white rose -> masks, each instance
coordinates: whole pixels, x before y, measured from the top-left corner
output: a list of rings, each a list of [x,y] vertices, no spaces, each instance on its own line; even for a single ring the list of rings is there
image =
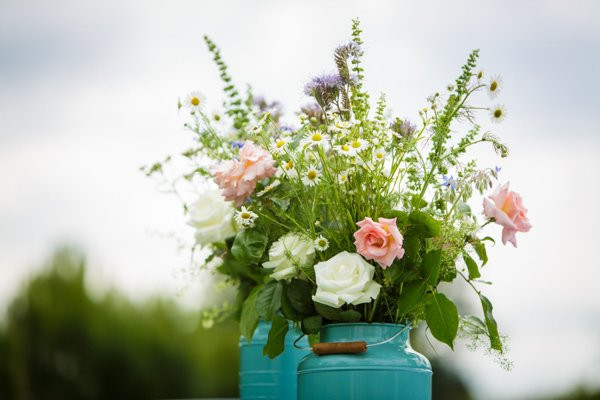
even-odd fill
[[[274,269],[274,271],[270,276],[277,280],[287,279],[297,276],[297,266],[306,266],[310,264],[314,261],[315,253],[313,242],[294,233],[288,233],[273,243],[269,251],[269,261],[262,264],[263,268]]]
[[[210,189],[206,189],[199,197],[195,203],[193,203],[189,209],[189,214],[190,218],[188,224],[196,229],[195,236],[197,243],[201,245],[205,245],[216,242],[221,242],[232,236],[236,233],[233,221],[233,216],[234,210],[231,202],[226,202],[218,190]]]
[[[314,266],[316,276],[317,290],[314,296],[312,296],[313,301],[333,307],[337,308],[345,303],[356,304],[368,303],[379,295],[381,285],[372,280],[374,273],[374,267],[363,259],[359,254],[343,251],[326,261],[320,262]]]

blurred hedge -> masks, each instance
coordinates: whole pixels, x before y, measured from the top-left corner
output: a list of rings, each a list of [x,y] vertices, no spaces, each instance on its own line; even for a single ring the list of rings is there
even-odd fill
[[[189,397],[237,397],[238,373],[238,330],[235,324],[223,324],[204,331],[196,322],[196,315],[183,311],[170,302],[158,299],[139,305],[130,302],[113,292],[98,300],[91,297],[84,282],[85,264],[83,257],[72,251],[60,250],[43,273],[33,278],[11,304],[0,332],[0,399],[143,399]]]

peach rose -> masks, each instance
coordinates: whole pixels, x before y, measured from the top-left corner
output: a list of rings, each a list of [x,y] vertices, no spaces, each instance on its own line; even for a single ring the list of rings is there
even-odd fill
[[[403,240],[403,236],[399,231],[396,224],[396,218],[391,219],[379,218],[378,222],[374,222],[371,218],[367,217],[356,224],[361,228],[354,233],[355,241],[354,243],[357,249],[358,253],[368,260],[374,260],[384,269],[390,266],[396,258],[401,259],[406,251],[402,248]]]
[[[271,177],[276,173],[275,162],[267,151],[261,147],[256,145],[250,141],[246,141],[239,152],[239,160],[228,160],[215,167],[212,171],[215,177],[215,181],[221,189],[223,189],[222,195],[229,201],[235,201],[236,207],[241,206],[246,198],[254,192],[257,182],[267,177]]]
[[[511,242],[516,248],[516,232],[528,232],[532,226],[527,217],[527,209],[523,206],[521,196],[515,192],[509,190],[509,182],[496,188],[491,196],[483,199],[483,214],[488,218],[494,218],[496,223],[503,226],[502,237],[502,243]]]

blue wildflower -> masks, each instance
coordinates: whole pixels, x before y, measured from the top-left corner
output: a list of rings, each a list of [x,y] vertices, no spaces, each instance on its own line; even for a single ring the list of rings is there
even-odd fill
[[[442,175],[443,183],[442,181],[442,186],[449,187],[453,190],[457,189],[456,188],[457,183],[453,176],[452,175],[449,177],[445,175]]]
[[[244,146],[244,142],[239,141],[235,141],[233,142],[232,143],[232,148],[236,149],[237,147],[238,149],[243,147]]]
[[[499,173],[501,171],[502,167],[498,166],[496,166],[495,169],[496,173]]]

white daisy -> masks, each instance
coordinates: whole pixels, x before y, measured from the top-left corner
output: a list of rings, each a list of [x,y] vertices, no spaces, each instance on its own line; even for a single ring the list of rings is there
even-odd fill
[[[352,127],[352,123],[348,121],[345,121],[340,119],[336,119],[334,123],[334,125],[329,128],[331,131],[336,132],[343,136],[347,136],[350,132],[350,130]]]
[[[348,143],[351,149],[354,153],[355,154],[357,154],[367,149],[368,145],[364,140],[360,139],[354,139]]]
[[[255,134],[259,134],[263,130],[263,126],[260,124],[255,124],[251,129],[251,133]]]
[[[480,70],[476,75],[477,80],[480,81],[485,77],[485,72],[484,70]]]
[[[306,135],[303,141],[304,148],[309,147],[323,145],[326,143],[326,139],[327,139],[326,135],[319,131],[319,130],[315,130],[313,131],[309,131]]]
[[[348,144],[342,144],[340,145],[334,146],[335,152],[336,150],[339,154],[352,157],[353,156],[356,154]]]
[[[288,162],[281,165],[280,165],[278,170],[276,174],[276,176],[280,177],[284,176],[291,179],[295,178],[299,175],[298,174],[295,168],[295,165],[293,160],[289,160]]]
[[[314,242],[314,248],[319,251],[326,251],[329,246],[329,242],[326,238],[321,235],[315,239]]]
[[[348,182],[349,182],[351,171],[349,170],[344,170],[346,171],[341,171],[338,175],[338,180],[339,184],[343,184],[342,185]]]
[[[318,170],[317,170],[316,166],[312,165],[310,165],[307,170],[304,174],[302,178],[302,182],[306,185],[311,187],[319,183],[320,179],[320,175]]]
[[[386,157],[386,153],[385,150],[381,149],[375,149],[373,153],[373,158],[374,162],[381,162],[385,161]]]
[[[492,122],[494,122],[498,123],[503,121],[506,116],[506,108],[502,105],[499,104],[494,107],[490,109],[490,116],[492,120]]]
[[[254,226],[254,223],[255,219],[259,216],[253,212],[249,210],[244,206],[243,207],[242,205],[241,210],[235,212],[235,218],[236,222],[243,226],[250,227]]]
[[[197,91],[193,91],[187,95],[185,100],[182,106],[188,108],[191,112],[202,111],[205,105],[205,96],[201,92]]]
[[[272,154],[279,154],[283,153],[289,141],[289,139],[284,137],[280,137],[280,138],[275,140],[271,143],[270,150]]]
[[[501,90],[503,85],[503,81],[501,77],[502,76],[496,75],[491,77],[489,84],[486,86],[489,97],[493,99],[493,98],[498,97],[497,96]]]

